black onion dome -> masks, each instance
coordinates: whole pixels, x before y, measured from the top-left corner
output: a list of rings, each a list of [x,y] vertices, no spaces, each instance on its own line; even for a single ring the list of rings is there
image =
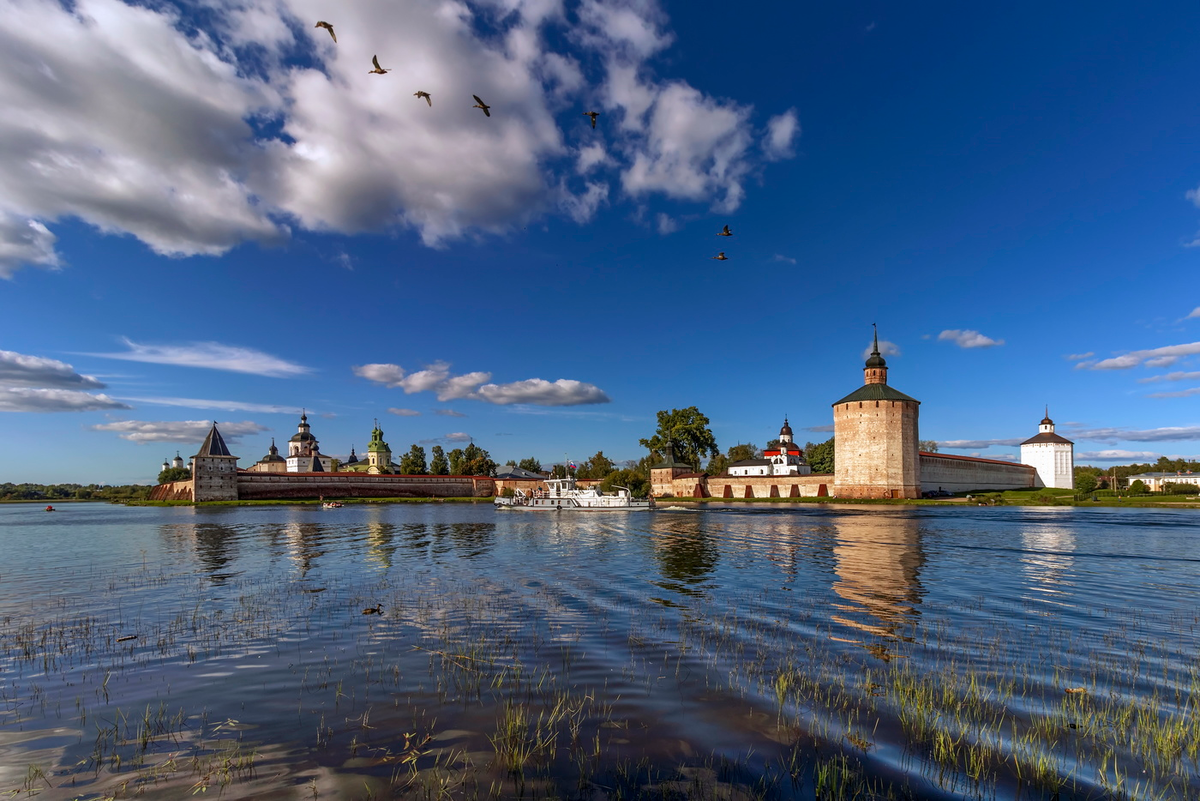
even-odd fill
[[[780,436],[793,436],[793,431],[790,426],[787,418],[785,416],[785,421],[780,431]]]

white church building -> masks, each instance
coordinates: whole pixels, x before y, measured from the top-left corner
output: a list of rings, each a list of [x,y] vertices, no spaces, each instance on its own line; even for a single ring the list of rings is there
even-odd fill
[[[1074,443],[1055,433],[1055,425],[1049,417],[1047,407],[1046,414],[1039,426],[1039,433],[1021,444],[1021,463],[1036,468],[1036,487],[1074,489],[1074,464],[1073,451]]]
[[[793,442],[793,432],[785,416],[785,421],[780,430],[778,447],[764,450],[762,458],[742,460],[729,464],[727,472],[731,476],[807,475],[811,474],[811,467],[804,462],[803,451]]]
[[[311,433],[306,414],[302,413],[297,433],[288,442],[289,451],[286,460],[286,472],[292,473],[323,472],[332,472],[332,457],[326,456],[319,452],[319,444],[316,438]]]

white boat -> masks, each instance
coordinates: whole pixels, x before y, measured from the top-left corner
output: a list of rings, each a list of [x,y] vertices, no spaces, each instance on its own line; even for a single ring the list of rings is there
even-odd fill
[[[594,488],[577,489],[575,477],[546,479],[547,489],[539,489],[529,492],[517,489],[512,497],[496,497],[493,503],[497,509],[553,511],[599,511],[622,510],[647,510],[655,507],[652,499],[633,499],[630,489],[616,486],[617,493],[605,494]]]

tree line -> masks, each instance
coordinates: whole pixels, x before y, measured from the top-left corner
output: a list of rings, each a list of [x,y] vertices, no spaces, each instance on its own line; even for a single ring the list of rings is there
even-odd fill
[[[149,497],[150,487],[145,485],[123,485],[117,486],[94,484],[83,485],[74,483],[57,484],[13,483],[0,483],[0,501],[43,501],[80,500],[113,501],[143,500]]]

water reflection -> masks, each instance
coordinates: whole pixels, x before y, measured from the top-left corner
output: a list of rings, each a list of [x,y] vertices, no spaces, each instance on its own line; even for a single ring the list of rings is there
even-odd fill
[[[1066,604],[1066,595],[1072,585],[1071,572],[1074,562],[1073,552],[1076,548],[1076,536],[1070,529],[1062,525],[1053,524],[1022,530],[1021,536],[1024,552],[1021,559],[1023,569],[1029,580],[1030,589],[1039,594],[1041,600],[1061,604]]]
[[[299,569],[300,577],[304,578],[311,569],[315,566],[318,559],[325,554],[325,549],[319,546],[324,545],[325,533],[322,527],[318,524],[295,521],[283,525],[283,534],[287,544],[288,554]]]
[[[718,548],[706,532],[703,515],[659,515],[655,519],[651,532],[655,549],[655,554],[663,580],[655,583],[658,587],[686,595],[705,596],[709,576],[714,572],[719,560]]]
[[[181,552],[191,551],[195,553],[203,570],[214,584],[222,584],[235,573],[229,572],[230,563],[239,558],[236,546],[238,535],[236,530],[222,525],[207,523],[172,523],[159,526],[159,536],[166,544],[169,550]]]
[[[910,639],[903,632],[915,622],[920,613],[918,608],[925,593],[919,577],[926,558],[921,547],[918,521],[912,517],[871,514],[848,514],[836,522],[838,539],[834,549],[836,580],[832,589],[845,603],[834,602],[836,612],[831,619],[851,629],[887,640]],[[886,644],[876,643],[869,648],[886,657]]]
[[[440,523],[433,526],[434,541],[443,542],[448,541],[461,557],[473,558],[488,554],[494,544],[495,536],[495,523],[465,522],[461,523]],[[437,549],[444,552],[445,548]]]

